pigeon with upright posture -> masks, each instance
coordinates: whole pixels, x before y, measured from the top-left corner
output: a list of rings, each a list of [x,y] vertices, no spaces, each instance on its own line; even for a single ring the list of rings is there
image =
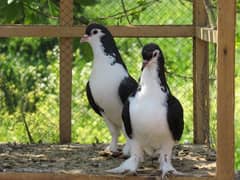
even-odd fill
[[[107,28],[99,24],[94,23],[87,26],[84,36],[81,38],[81,42],[88,42],[92,48],[94,57],[93,62],[93,66],[89,81],[88,82],[86,88],[88,101],[95,112],[104,118],[109,130],[112,137],[112,140],[110,144],[105,150],[115,152],[117,152],[117,144],[120,131],[123,127],[123,123],[121,115],[124,103],[130,94],[131,93],[136,90],[138,85],[136,81],[130,76],[117,48],[114,40],[112,35]],[[123,154],[127,154],[129,150],[128,141],[123,150]]]
[[[176,141],[180,140],[183,132],[184,123],[183,118],[183,109],[177,98],[173,96],[169,88],[165,77],[164,68],[164,58],[161,49],[155,44],[151,43],[144,46],[142,52],[143,61],[142,72],[138,89],[129,97],[124,106],[122,115],[127,135],[130,139],[131,151],[131,156],[117,168],[109,170],[107,171],[113,173],[135,172],[137,169],[140,161],[143,161],[144,152],[150,155],[158,155],[159,157],[160,168],[163,177],[169,172],[177,172],[171,163],[172,149]]]

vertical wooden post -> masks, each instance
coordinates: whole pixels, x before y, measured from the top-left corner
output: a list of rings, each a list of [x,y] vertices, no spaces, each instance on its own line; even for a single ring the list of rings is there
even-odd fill
[[[71,141],[71,102],[72,70],[72,39],[70,38],[60,38],[60,142],[63,143],[70,143]],[[72,26],[73,22],[73,0],[61,0],[60,3],[60,25],[63,26]]]
[[[217,54],[217,179],[219,180],[234,179],[234,74],[235,52],[235,34],[236,12],[236,0],[228,0],[226,3],[226,0],[218,0],[218,31]]]
[[[193,109],[194,113],[194,144],[209,144],[209,72],[208,49],[208,42],[205,42],[195,36],[193,39],[193,99],[194,105]],[[203,0],[193,0],[193,24],[196,26],[206,26],[208,22],[207,14],[204,5]]]

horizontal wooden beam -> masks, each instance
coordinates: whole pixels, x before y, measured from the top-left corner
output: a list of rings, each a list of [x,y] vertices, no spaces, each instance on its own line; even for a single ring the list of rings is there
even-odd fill
[[[65,26],[40,25],[0,25],[0,37],[81,37],[85,30],[85,26],[71,26],[73,27]],[[112,33],[114,37],[190,37],[194,36],[195,30],[194,26],[190,25],[147,25],[149,26],[143,25],[136,26],[107,26]]]
[[[215,29],[204,27],[196,27],[196,37],[204,41],[213,43],[217,43],[217,30]]]
[[[151,26],[115,26],[109,27],[110,30],[113,34],[113,36],[118,37],[190,37],[194,36],[194,27],[190,25],[154,25]]]
[[[55,173],[0,173],[0,179],[3,180],[26,180],[24,179],[33,180],[64,180],[68,179],[75,180],[86,180],[84,179],[93,180],[119,180],[123,179],[130,180],[143,180],[148,179],[155,180],[159,179],[159,176],[135,176],[115,175],[97,175],[79,174],[75,174]],[[216,176],[199,176],[191,175],[193,176],[187,175],[189,176],[169,176],[168,179],[171,180],[216,180]]]

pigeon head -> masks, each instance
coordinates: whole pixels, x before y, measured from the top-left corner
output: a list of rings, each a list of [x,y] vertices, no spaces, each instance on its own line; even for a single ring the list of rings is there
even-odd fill
[[[93,23],[86,27],[85,33],[81,39],[80,43],[81,42],[88,42],[93,48],[93,49],[97,47],[98,46],[103,47],[105,53],[109,55],[118,54],[118,51],[116,46],[112,35],[110,31],[104,26],[99,24]]]
[[[93,23],[89,25],[88,25],[85,31],[85,33],[83,37],[81,38],[81,42],[87,42],[91,44],[92,43],[96,41],[100,41],[104,36],[108,36],[112,38],[112,36],[110,32],[109,32],[107,28],[102,25],[94,23]]]
[[[163,91],[167,92],[167,90],[170,94],[170,91],[168,87],[165,75],[164,61],[164,57],[162,52],[159,46],[153,43],[149,43],[151,44],[148,44],[143,47],[142,54],[143,59],[142,72],[145,68],[156,69],[157,71],[158,77],[160,80],[160,85]]]
[[[154,64],[159,66],[160,65],[164,65],[164,58],[161,50],[158,45],[157,45],[153,43],[148,43],[150,44],[147,44],[143,47],[142,54],[143,59],[142,70],[146,67],[149,67],[154,65]]]

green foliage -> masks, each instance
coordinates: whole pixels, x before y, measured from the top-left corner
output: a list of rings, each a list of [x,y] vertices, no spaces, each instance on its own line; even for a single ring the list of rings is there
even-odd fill
[[[0,3],[0,23],[3,24],[56,24],[58,23],[59,11],[59,0],[37,0],[39,1],[33,0],[35,1],[29,0],[1,0]],[[75,18],[78,23],[84,24],[88,24],[89,20],[85,17],[84,12],[84,8],[86,7],[95,5],[99,1],[97,0],[74,0],[74,14],[76,14],[76,18]]]
[[[50,72],[51,63],[55,63],[53,61],[57,59],[51,59],[51,52],[47,49],[51,49],[56,45],[56,40],[43,39],[40,41],[36,39],[30,38],[23,39],[15,39],[11,40],[7,39],[1,39],[0,47],[3,52],[9,52],[6,54],[1,53],[0,60],[0,70],[1,80],[0,89],[2,93],[1,103],[6,111],[3,120],[4,121],[7,115],[11,115],[16,116],[16,120],[13,123],[21,122],[27,125],[25,117],[30,114],[35,113],[37,109],[37,104],[45,99],[48,94],[55,92],[54,85],[54,79],[51,79]]]
[[[5,94],[5,98],[7,106],[12,111],[16,111],[17,103],[20,100],[25,102],[27,107],[26,111],[33,112],[35,108],[35,104],[40,100],[38,95],[49,93],[53,91],[47,84],[48,82],[48,76],[50,72],[44,70],[47,68],[51,61],[47,55],[48,48],[53,48],[56,41],[54,40],[44,40],[40,42],[38,40],[30,38],[20,40],[11,40],[3,39],[0,47],[9,53],[5,55],[7,56],[2,55],[0,60],[1,66],[0,72],[2,77],[1,80],[1,87]],[[33,43],[36,46],[32,46]]]

